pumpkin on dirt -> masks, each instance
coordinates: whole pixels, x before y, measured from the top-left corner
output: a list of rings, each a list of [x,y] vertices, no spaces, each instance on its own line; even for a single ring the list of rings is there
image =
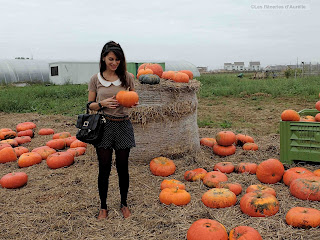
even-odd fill
[[[12,146],[10,144],[6,143],[1,143],[0,141],[0,150],[7,147],[11,147],[12,149]]]
[[[76,136],[73,136],[65,138],[66,146],[69,147],[70,147],[71,143],[76,140],[77,140]]]
[[[318,169],[313,172],[314,174],[315,175],[320,177],[320,169]]]
[[[216,164],[215,163],[213,170],[215,171],[219,171],[223,173],[229,173],[233,172],[235,167],[232,162],[220,162]]]
[[[75,157],[77,157],[83,155],[86,151],[86,147],[76,147],[74,148],[69,148],[66,152],[70,153]]]
[[[283,182],[288,186],[290,185],[292,181],[298,178],[302,178],[307,177],[314,176],[314,173],[307,169],[302,167],[294,167],[285,171],[283,177]]]
[[[256,175],[259,181],[263,183],[273,184],[278,182],[281,181],[282,178],[284,174],[284,167],[282,163],[277,159],[269,159],[260,163],[257,168]]]
[[[54,134],[54,130],[50,128],[43,128],[39,130],[38,133],[40,135],[50,135]]]
[[[238,134],[237,133],[236,138],[235,144],[238,146],[242,146],[246,143],[254,143],[254,139],[251,136],[243,134]]]
[[[200,219],[192,223],[187,232],[187,240],[228,240],[228,235],[226,229],[222,224],[215,220],[209,219]]]
[[[225,174],[218,171],[212,171],[210,172],[209,172],[204,176],[203,181],[204,185],[211,188],[217,187],[220,182],[224,182],[228,181],[228,177]]]
[[[180,189],[177,187],[175,188],[166,188],[161,191],[159,195],[159,199],[161,203],[168,205],[173,204],[177,206],[187,205],[190,201],[191,199],[191,195],[185,190]]]
[[[299,113],[294,110],[290,109],[286,109],[288,110],[284,110],[281,114],[281,120],[284,121],[300,121],[300,117]]]
[[[50,141],[46,142],[46,145],[51,148],[58,150],[64,149],[66,146],[66,141],[63,139],[54,139],[52,140],[48,140]]]
[[[304,200],[319,201],[320,201],[320,177],[316,176],[311,176],[313,177],[300,178],[293,180],[290,185],[290,193],[297,198]]]
[[[215,138],[218,144],[222,146],[229,146],[233,144],[234,142],[235,144],[236,139],[236,135],[231,131],[221,131],[216,134],[216,138]]]
[[[27,184],[28,179],[28,175],[26,173],[22,172],[12,172],[14,173],[9,173],[3,176],[0,180],[0,185],[4,188],[12,189],[19,188]]]
[[[213,147],[213,145],[217,144],[216,140],[213,138],[201,138],[200,141],[200,145],[211,147]]]
[[[235,172],[240,173],[245,173],[256,174],[256,172],[258,165],[254,163],[248,162],[242,162],[238,163],[235,167]]]
[[[48,167],[52,169],[55,169],[69,166],[73,164],[74,162],[74,157],[71,153],[67,152],[57,152],[48,156],[47,160],[46,161]]]
[[[8,139],[0,141],[0,144],[2,144],[6,143],[10,145],[12,146],[10,147],[17,147],[19,145],[17,141],[14,139]]]
[[[235,153],[236,149],[235,145],[226,146],[222,146],[218,144],[215,144],[213,147],[213,151],[216,155],[224,157],[226,156],[233,155]]]
[[[207,171],[205,169],[201,168],[196,168],[198,169],[189,170],[185,172],[184,177],[185,180],[193,182],[195,181],[202,180],[207,173]]]
[[[11,146],[10,147],[6,147],[0,150],[0,163],[3,163],[15,161],[17,160],[17,157],[15,152]]]
[[[246,143],[242,146],[243,150],[248,151],[254,151],[258,150],[258,145],[255,143]]]
[[[151,69],[153,73],[154,74],[155,74],[160,77],[161,77],[163,73],[163,69],[161,65],[156,63],[144,63],[139,66],[138,71],[142,69]]]
[[[271,194],[275,196],[276,198],[276,191],[272,188],[264,185],[258,184],[254,185],[251,185],[246,189],[246,193],[257,191],[261,191],[262,192]]]
[[[159,157],[152,159],[150,162],[150,170],[153,175],[157,176],[161,176],[166,177],[173,174],[175,172],[176,168],[175,164],[174,163],[171,159],[164,157]]]
[[[19,145],[26,143],[31,142],[31,137],[29,136],[20,136],[22,137],[17,137],[13,139],[17,141]]]
[[[279,210],[279,203],[277,199],[274,195],[267,193],[266,193],[259,191],[253,191],[255,192],[251,192],[244,194],[240,201],[240,208],[242,212],[252,217],[263,217],[275,215]]]
[[[30,152],[29,151],[29,149],[25,147],[21,146],[14,148],[13,149],[16,154],[18,158],[19,157],[24,153]]]
[[[20,168],[24,167],[28,167],[33,165],[38,164],[42,162],[42,158],[41,155],[35,152],[26,152],[28,153],[24,153],[19,157],[18,161],[18,165]]]
[[[217,187],[218,188],[223,188],[228,189],[234,193],[235,195],[239,195],[242,191],[242,187],[241,184],[233,182],[227,183],[229,182],[220,182]]]
[[[221,208],[230,207],[236,204],[237,199],[235,194],[231,191],[229,189],[221,188],[214,188],[209,190],[203,194],[201,199],[204,205],[210,208]]]
[[[178,180],[174,179],[166,179],[162,181],[160,186],[161,190],[165,189],[166,188],[177,188],[177,187],[182,190],[185,190],[185,184]]]
[[[2,140],[14,138],[16,137],[16,132],[11,130],[0,130],[0,140]]]
[[[28,130],[19,131],[17,135],[19,137],[26,136],[30,136],[32,139],[34,137],[34,133],[32,129],[26,129]]]
[[[44,161],[45,158],[46,160],[48,156],[54,153],[56,153],[56,150],[52,148],[51,148],[48,146],[40,146],[42,147],[38,147],[32,150],[32,152],[36,152],[41,155],[41,156]]]
[[[292,226],[295,227],[303,228],[318,227],[320,226],[320,211],[316,209],[312,208],[300,207],[293,207],[287,212],[286,216],[286,220],[287,224]]]
[[[70,148],[85,147],[86,148],[87,147],[87,143],[83,142],[79,140],[77,140],[73,141],[70,145]]]
[[[139,100],[139,98],[138,94],[134,91],[119,91],[116,96],[116,100],[117,100],[119,104],[125,107],[129,108],[137,104]]]
[[[229,236],[229,240],[263,240],[259,232],[255,229],[249,226],[237,226],[230,231]]]
[[[33,129],[36,128],[36,124],[32,122],[24,122],[17,124],[16,127],[17,132],[24,131],[29,129]]]
[[[55,133],[52,138],[55,139],[65,139],[69,137],[71,137],[71,136],[70,132],[58,132],[60,133]]]

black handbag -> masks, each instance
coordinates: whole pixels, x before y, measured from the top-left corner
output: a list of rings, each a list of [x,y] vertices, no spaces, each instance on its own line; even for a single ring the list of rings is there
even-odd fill
[[[102,137],[103,133],[103,126],[105,122],[105,119],[103,115],[98,113],[96,114],[89,114],[89,105],[90,103],[87,104],[86,114],[82,114],[78,115],[76,126],[78,128],[78,132],[76,134],[76,138],[81,141],[87,143],[95,145],[95,144],[99,143]]]

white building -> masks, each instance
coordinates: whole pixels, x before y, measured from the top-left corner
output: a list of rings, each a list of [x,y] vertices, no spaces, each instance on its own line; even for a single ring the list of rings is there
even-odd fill
[[[249,66],[245,66],[244,62],[225,63],[224,64],[224,70],[231,71],[260,71],[261,69],[260,62],[258,61],[254,62],[249,62]]]
[[[261,70],[260,61],[255,61],[257,62],[249,62],[249,70],[252,71],[260,71]]]

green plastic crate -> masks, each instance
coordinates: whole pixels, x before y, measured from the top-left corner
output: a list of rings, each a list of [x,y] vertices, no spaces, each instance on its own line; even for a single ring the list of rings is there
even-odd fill
[[[301,161],[320,162],[320,122],[309,122],[287,121],[280,121],[280,161],[284,163],[292,163],[295,161]],[[319,111],[315,109],[304,109],[299,112],[300,116],[306,116],[308,115],[315,116]]]

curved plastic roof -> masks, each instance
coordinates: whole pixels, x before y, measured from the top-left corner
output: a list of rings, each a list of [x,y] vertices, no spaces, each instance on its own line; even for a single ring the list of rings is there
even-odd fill
[[[194,77],[198,77],[200,76],[200,72],[199,71],[195,65],[187,61],[165,61],[165,70],[168,71],[174,71],[185,70],[189,70],[193,72]]]
[[[49,61],[43,60],[16,59],[12,59],[10,60],[6,59],[0,60],[0,83],[5,83],[7,84],[19,82],[49,82]]]

